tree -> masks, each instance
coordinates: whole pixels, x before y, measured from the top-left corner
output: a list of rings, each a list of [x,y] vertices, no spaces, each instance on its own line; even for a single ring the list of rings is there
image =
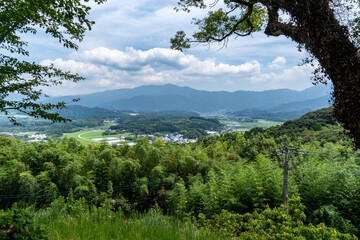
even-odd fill
[[[230,36],[246,36],[258,31],[263,31],[267,35],[276,37],[282,35],[287,37],[298,43],[300,48],[306,49],[313,58],[305,59],[306,64],[316,59],[320,65],[314,72],[314,83],[323,83],[330,79],[333,85],[334,115],[343,125],[345,129],[349,130],[349,135],[354,138],[355,146],[360,149],[360,54],[359,50],[360,30],[360,17],[356,16],[358,0],[234,0],[224,0],[221,8],[215,11],[209,11],[206,18],[194,21],[200,30],[193,34],[192,38],[187,38],[183,31],[179,31],[171,41],[172,48],[180,50],[191,47],[191,43],[205,43],[222,42],[226,44]],[[190,11],[190,7],[207,8],[203,0],[179,0],[177,10]],[[281,20],[282,15],[288,16],[289,20]],[[219,4],[220,0],[215,0],[214,5]]]
[[[94,22],[87,19],[90,8],[87,4],[90,0],[0,0],[0,47],[3,51],[0,54],[0,111],[5,113],[11,122],[18,124],[14,116],[11,116],[10,110],[16,110],[36,118],[40,117],[54,121],[65,121],[70,120],[62,117],[57,113],[49,112],[52,109],[61,109],[65,107],[65,102],[60,102],[55,104],[39,102],[40,97],[45,96],[40,87],[62,84],[63,80],[78,81],[84,79],[77,74],[73,74],[59,70],[53,66],[43,66],[34,62],[23,61],[17,58],[23,56],[29,56],[29,52],[25,49],[27,45],[26,41],[22,40],[23,34],[36,34],[39,28],[45,30],[46,33],[57,39],[64,47],[77,50],[78,48],[76,41],[82,41],[85,31],[90,30]],[[21,95],[21,100],[9,100],[9,95],[13,93]],[[94,0],[95,3],[100,4],[107,0]],[[8,56],[3,54],[3,52],[11,53]]]

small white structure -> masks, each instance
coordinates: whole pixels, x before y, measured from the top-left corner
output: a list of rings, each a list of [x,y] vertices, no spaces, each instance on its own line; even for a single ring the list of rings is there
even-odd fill
[[[118,140],[114,140],[108,141],[106,142],[110,145],[117,144],[121,142],[122,142],[119,138]]]
[[[102,122],[106,124],[107,123],[116,123],[116,120],[105,120]]]
[[[161,139],[165,142],[170,142],[172,140],[168,137],[164,137]]]
[[[215,131],[207,131],[207,134],[211,136],[219,135],[219,133]]]
[[[119,138],[117,137],[108,137],[103,139],[105,139],[105,141],[112,141],[119,140]]]
[[[40,139],[38,140],[45,139],[48,137],[44,134],[34,134],[28,137],[34,139]]]
[[[105,138],[97,138],[91,139],[91,141],[101,143],[99,142],[104,142],[110,144],[108,145],[118,144],[124,142],[125,142],[125,137],[121,137],[121,139],[117,137],[109,137]]]
[[[105,138],[93,138],[95,139],[91,139],[91,141],[98,142],[106,141],[105,140]]]

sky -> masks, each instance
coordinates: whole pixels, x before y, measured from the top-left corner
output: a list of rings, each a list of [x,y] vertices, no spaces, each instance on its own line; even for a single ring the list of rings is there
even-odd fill
[[[191,24],[193,17],[200,18],[206,16],[206,11],[195,9],[189,13],[183,12],[177,12],[173,9],[177,4],[177,0],[143,0],[129,1],[109,0],[101,5],[91,4],[92,9],[88,18],[96,22],[91,31],[87,32],[83,42],[79,43],[79,52],[65,48],[54,39],[40,31],[37,35],[26,35],[24,39],[29,42],[30,59],[45,65],[52,63],[58,68],[82,75],[87,79],[78,83],[66,82],[61,86],[55,86],[45,89],[46,93],[55,96],[63,95],[84,94],[122,88],[132,88],[144,85],[160,85],[169,83],[202,90],[219,91],[229,91],[246,90],[259,91],[283,88],[302,90],[312,86],[311,79],[312,67],[308,65],[298,66],[302,59],[307,56],[306,52],[298,52],[297,44],[284,37],[269,37],[262,33],[255,33],[247,37],[235,39],[231,38],[226,47],[216,44],[210,45],[197,45],[184,52],[175,51],[170,49],[170,39],[179,30],[183,30],[191,35],[197,28]]]

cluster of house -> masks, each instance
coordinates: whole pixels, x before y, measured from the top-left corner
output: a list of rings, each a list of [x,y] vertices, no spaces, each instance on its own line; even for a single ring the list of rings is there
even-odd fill
[[[184,144],[198,141],[195,139],[190,139],[182,138],[184,137],[180,134],[165,134],[165,136],[163,137],[158,137],[154,135],[140,135],[137,137],[145,137],[149,138],[149,142],[152,143],[152,140],[160,138],[163,142],[180,143]],[[104,142],[110,145],[122,145],[126,142],[128,145],[132,146],[136,144],[136,143],[131,142],[127,142],[124,137],[119,138],[117,137],[106,137],[104,138],[95,138],[90,141],[95,142],[99,143]]]
[[[37,142],[46,141],[47,137],[45,134],[33,134],[27,137],[31,140],[26,141],[30,143],[33,142]]]
[[[188,143],[195,142],[198,140],[196,139],[191,139],[183,138],[183,135],[179,134],[165,134],[165,136],[160,138],[164,141],[163,142],[181,143],[184,144]]]
[[[114,120],[104,120],[103,122],[104,124],[109,123],[116,123],[116,122],[115,118]]]
[[[160,137],[153,135],[147,135],[143,134],[145,135],[139,135],[136,137],[143,138],[148,138],[151,144],[153,140],[157,139],[161,139],[163,142],[168,143],[178,143],[183,144],[192,143],[197,141],[197,139],[190,139],[184,138],[182,134],[165,134],[164,136]],[[117,137],[106,137],[104,138],[97,138],[91,139],[91,141],[101,143],[99,142],[104,142],[109,144],[112,145],[123,145],[126,141],[129,146],[132,146],[136,144],[132,142],[127,142],[124,137],[119,138]],[[220,134],[225,132],[229,132],[229,129],[226,129],[226,131],[219,132],[217,131],[206,131],[209,136],[221,135]]]

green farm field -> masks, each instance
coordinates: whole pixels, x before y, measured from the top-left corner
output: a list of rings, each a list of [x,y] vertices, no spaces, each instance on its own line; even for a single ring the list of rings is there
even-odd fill
[[[249,129],[257,127],[266,128],[273,126],[280,125],[282,124],[282,122],[278,122],[262,120],[258,120],[257,122],[240,122],[228,120],[219,120],[220,122],[221,123],[227,126],[232,127],[237,127],[240,129]]]
[[[92,144],[90,143],[99,144],[96,142],[91,141],[91,139],[98,138],[116,137],[129,136],[129,134],[123,134],[111,135],[103,136],[102,133],[106,131],[102,130],[88,130],[86,131],[81,131],[70,133],[65,133],[61,138],[67,137],[68,138],[74,138],[81,143],[87,145]]]
[[[66,138],[64,137],[70,138],[74,138],[79,142],[83,144],[88,145],[91,143],[92,143],[92,141],[85,139],[83,139],[79,138],[79,134],[81,137],[81,134],[90,133],[94,131],[77,131],[79,132],[68,133],[64,133],[62,137],[60,138]]]
[[[101,126],[102,129],[106,129],[112,126],[116,125],[116,123],[104,123],[103,126]]]

